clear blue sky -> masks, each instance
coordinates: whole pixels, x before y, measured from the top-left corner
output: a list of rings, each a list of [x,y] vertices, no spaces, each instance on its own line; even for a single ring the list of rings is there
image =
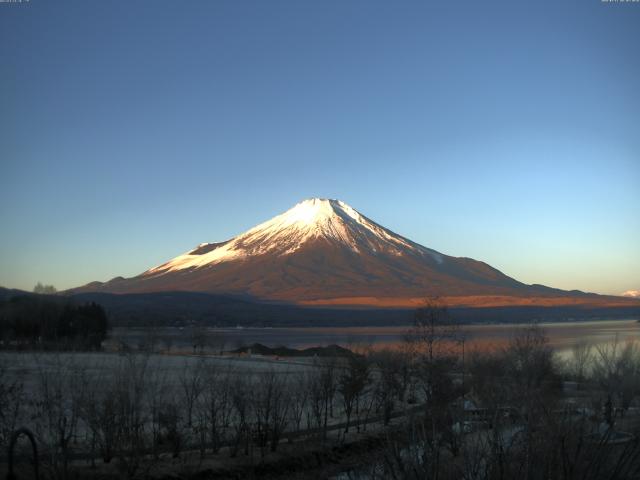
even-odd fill
[[[615,294],[640,287],[640,4],[603,3],[599,0],[563,1],[300,1],[65,1],[35,0],[0,5],[0,285],[30,289],[39,280],[64,289],[91,281],[137,274],[203,242],[225,240],[311,196],[338,198],[395,231],[443,253],[480,259],[525,282]]]

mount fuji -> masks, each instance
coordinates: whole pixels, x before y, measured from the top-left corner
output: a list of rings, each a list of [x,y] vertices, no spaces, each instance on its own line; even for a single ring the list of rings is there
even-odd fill
[[[418,244],[385,228],[340,200],[314,198],[303,201],[287,211],[227,241],[201,244],[187,252],[131,278],[117,277],[107,282],[93,282],[69,292],[141,293],[179,291],[243,295],[263,301],[287,302],[303,305],[333,305],[403,307],[416,305],[427,296],[440,296],[453,306],[549,305],[599,304],[616,298],[521,283],[487,264],[470,258],[449,256]]]

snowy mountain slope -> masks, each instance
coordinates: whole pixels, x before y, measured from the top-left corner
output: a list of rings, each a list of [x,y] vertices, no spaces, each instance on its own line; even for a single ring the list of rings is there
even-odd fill
[[[258,299],[294,302],[345,303],[351,298],[366,299],[355,303],[367,303],[369,299],[418,298],[430,295],[453,297],[469,296],[550,297],[585,295],[580,292],[571,293],[542,286],[529,286],[517,281],[485,263],[468,258],[451,257],[413,242],[381,226],[341,201],[314,198],[301,202],[289,210],[225,242],[203,244],[165,263],[129,279],[117,278],[105,283],[94,282],[75,291],[99,291],[117,293],[136,293],[162,291],[185,291],[250,295]]]
[[[284,213],[273,218],[226,242],[200,245],[195,249],[177,257],[167,263],[151,269],[142,275],[153,275],[173,271],[208,266],[227,261],[240,260],[267,255],[283,256],[292,254],[314,240],[323,239],[350,249],[355,253],[366,252],[400,256],[406,253],[431,256],[437,262],[442,262],[442,254],[414,243],[388,230],[365,217],[344,202],[317,198],[303,201]]]

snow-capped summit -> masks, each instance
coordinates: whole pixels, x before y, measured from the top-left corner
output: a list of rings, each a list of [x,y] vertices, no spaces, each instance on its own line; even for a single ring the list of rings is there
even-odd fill
[[[386,304],[388,299],[414,299],[432,295],[493,298],[497,296],[522,297],[537,295],[556,296],[568,293],[546,287],[525,285],[484,263],[469,258],[448,256],[418,244],[380,225],[340,200],[313,198],[299,203],[283,213],[229,240],[215,243],[201,243],[195,248],[135,277],[102,283],[94,282],[75,291],[101,291],[119,293],[174,291],[245,294],[259,299],[318,304]]]
[[[437,261],[442,261],[442,256],[436,252],[416,244],[388,230],[362,215],[349,205],[339,200],[312,198],[301,202],[285,212],[226,242],[201,244],[196,248],[144,273],[143,275],[156,275],[172,271],[205,267],[228,261],[236,261],[268,254],[279,256],[291,255],[310,242],[322,241],[348,248],[355,252],[366,251],[373,253],[385,253],[399,256],[409,252],[418,255],[429,255]]]

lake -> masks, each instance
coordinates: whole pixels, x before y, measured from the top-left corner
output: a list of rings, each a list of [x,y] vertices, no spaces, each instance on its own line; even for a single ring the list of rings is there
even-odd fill
[[[210,328],[204,329],[209,338],[208,344],[213,348],[229,350],[258,342],[271,347],[283,345],[294,348],[303,348],[336,344],[347,347],[396,348],[401,345],[411,327],[308,327],[286,328]],[[629,339],[640,339],[640,323],[632,318],[627,320],[606,320],[574,322],[539,323],[548,336],[550,345],[561,354],[571,349],[572,346],[580,342],[585,342],[595,345],[613,342],[617,338],[621,343]],[[119,328],[113,330],[113,339],[126,341],[130,346],[136,346],[146,338],[153,336],[156,342],[170,344],[173,350],[189,349],[193,343],[191,339],[197,330],[189,327],[181,328],[168,327],[153,329],[135,328],[131,329]],[[503,345],[520,329],[528,325],[520,324],[488,324],[484,325],[467,325],[460,328],[465,336],[465,347],[468,351],[479,350],[489,350]]]

